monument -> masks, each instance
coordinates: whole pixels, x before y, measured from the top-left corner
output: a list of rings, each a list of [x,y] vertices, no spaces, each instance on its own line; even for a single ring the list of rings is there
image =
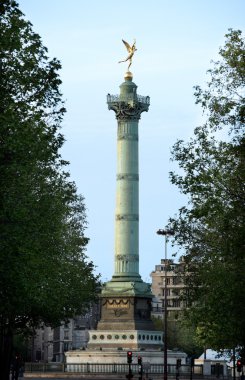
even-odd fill
[[[114,273],[111,280],[103,285],[100,297],[100,307],[101,315],[96,330],[89,331],[89,337],[88,348],[84,351],[71,351],[65,354],[67,363],[114,363],[125,363],[127,350],[138,352],[150,363],[163,363],[163,332],[155,330],[151,317],[151,308],[152,294],[149,284],[143,282],[139,273],[139,168],[138,145],[138,130],[141,114],[148,111],[150,103],[150,97],[137,95],[137,87],[133,80],[133,76],[129,69],[132,63],[132,58],[136,49],[135,42],[131,47],[127,42],[123,41],[129,53],[128,57],[123,62],[129,61],[128,69],[124,76],[124,81],[120,86],[120,95],[107,94],[108,109],[114,111],[117,121],[117,156],[115,232]]]
[[[115,224],[115,238],[114,271],[111,281],[105,283],[101,293],[101,317],[96,330],[90,332],[89,348],[118,348],[137,349],[160,348],[162,344],[162,332],[155,331],[151,316],[151,301],[152,297],[150,286],[142,281],[139,272],[139,198],[138,131],[139,121],[142,112],[147,112],[150,104],[149,96],[144,97],[137,94],[137,86],[132,80],[134,75],[128,70],[124,77],[125,81],[120,86],[120,95],[107,95],[108,109],[114,111],[117,119],[117,174]],[[135,43],[131,46],[123,40],[130,54],[125,61],[129,60],[129,69],[134,51],[136,50]]]

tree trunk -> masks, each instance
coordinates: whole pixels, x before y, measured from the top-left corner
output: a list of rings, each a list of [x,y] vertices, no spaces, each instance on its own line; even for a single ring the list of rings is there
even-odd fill
[[[9,380],[10,369],[12,356],[13,344],[13,332],[10,327],[5,328],[7,327],[2,326],[0,333],[0,378],[3,380]]]

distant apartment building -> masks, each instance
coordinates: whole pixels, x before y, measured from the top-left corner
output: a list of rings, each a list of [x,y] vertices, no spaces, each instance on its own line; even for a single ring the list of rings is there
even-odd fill
[[[66,351],[78,349],[82,349],[86,347],[88,339],[88,330],[90,327],[90,323],[89,318],[79,316],[72,319],[58,327],[53,330],[53,361],[60,362],[64,362],[64,356]]]
[[[32,361],[45,362],[63,362],[65,357],[65,352],[70,350],[85,349],[87,346],[89,335],[88,330],[95,328],[98,318],[98,305],[94,305],[84,316],[77,316],[63,323],[59,326],[53,329],[50,327],[44,325],[40,328],[36,330],[31,343],[31,355]]]
[[[161,258],[161,263],[155,266],[155,270],[151,272],[152,284],[152,292],[154,296],[152,303],[152,316],[159,318],[163,318],[165,305],[164,306],[165,294],[165,289],[167,293],[167,311],[169,319],[178,319],[179,314],[184,307],[184,302],[179,298],[183,293],[185,286],[183,280],[183,276],[185,263],[182,258],[179,263],[174,263],[174,261],[169,259],[167,260]],[[165,285],[165,275],[166,277],[166,288]]]
[[[48,357],[50,362],[51,361],[53,357],[53,349],[52,345],[53,339],[53,331],[50,327],[46,326],[42,326],[41,328],[35,330],[35,333],[32,338],[30,343],[30,347],[29,348],[31,353],[30,355],[31,361],[35,362],[44,361],[42,360],[48,361]]]

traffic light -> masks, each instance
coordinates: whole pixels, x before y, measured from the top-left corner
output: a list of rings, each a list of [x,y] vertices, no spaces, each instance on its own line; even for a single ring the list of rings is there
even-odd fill
[[[127,351],[127,363],[130,364],[132,363],[132,351]]]
[[[181,359],[177,359],[176,363],[176,367],[178,370],[181,366]]]
[[[242,361],[239,359],[238,358],[236,365],[237,363],[237,371],[240,372],[242,371]]]
[[[142,357],[140,356],[138,356],[138,365],[142,365]]]

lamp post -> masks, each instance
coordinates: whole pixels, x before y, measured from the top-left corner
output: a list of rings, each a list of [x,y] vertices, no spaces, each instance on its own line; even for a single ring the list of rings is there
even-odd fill
[[[165,257],[164,274],[164,278],[165,282],[164,287],[164,380],[167,380],[167,368],[168,370],[167,363],[167,348],[168,344],[167,339],[168,338],[167,331],[167,324],[168,326],[167,319],[167,237],[174,234],[175,233],[171,230],[167,230],[159,229],[157,232],[158,235],[162,235],[165,236]]]

